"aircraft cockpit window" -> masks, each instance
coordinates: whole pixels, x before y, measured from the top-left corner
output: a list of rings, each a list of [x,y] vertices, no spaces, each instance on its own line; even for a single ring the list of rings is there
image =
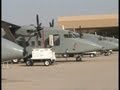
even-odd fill
[[[73,38],[73,35],[71,34],[64,34],[64,38]]]
[[[80,35],[76,34],[73,34],[73,38],[80,38]]]
[[[68,38],[69,37],[68,34],[64,34],[64,38]]]
[[[68,33],[69,38],[73,38],[73,34],[72,36],[71,32]]]

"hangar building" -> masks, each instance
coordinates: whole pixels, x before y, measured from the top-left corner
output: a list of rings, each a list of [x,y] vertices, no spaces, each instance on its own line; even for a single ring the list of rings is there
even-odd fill
[[[116,14],[109,14],[107,15],[86,15],[82,16],[84,15],[80,16],[68,16],[58,17],[57,24],[58,27],[66,29],[73,30],[79,33],[82,32],[90,33],[94,33],[97,32],[97,34],[105,36],[113,36],[117,38],[119,38],[118,32],[119,34],[118,19],[118,15]]]

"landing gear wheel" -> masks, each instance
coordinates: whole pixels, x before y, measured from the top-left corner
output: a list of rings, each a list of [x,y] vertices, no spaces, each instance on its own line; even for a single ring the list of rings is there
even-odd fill
[[[13,59],[12,62],[14,64],[18,64],[19,60],[20,59]]]
[[[92,58],[96,56],[94,54],[90,54],[90,58]]]
[[[111,50],[108,51],[110,55],[111,54],[114,52]]]
[[[61,55],[65,58],[69,56],[66,54]]]
[[[51,60],[46,60],[44,63],[45,66],[49,66],[51,64]]]
[[[76,61],[82,61],[82,57],[81,56],[77,56],[76,59]]]
[[[31,60],[27,60],[26,62],[26,66],[33,66],[33,61]]]
[[[111,55],[111,52],[108,52],[108,55]]]
[[[103,54],[106,56],[109,56],[109,52],[107,52]]]

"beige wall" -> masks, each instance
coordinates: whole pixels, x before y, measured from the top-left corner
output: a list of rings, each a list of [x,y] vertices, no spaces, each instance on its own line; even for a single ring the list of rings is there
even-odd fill
[[[78,16],[64,17],[59,17],[58,20],[58,24],[57,22],[58,27],[62,27],[63,24],[65,28],[79,28],[80,25],[82,29],[83,28],[89,28],[104,27],[118,27],[118,15],[88,15],[84,16]]]

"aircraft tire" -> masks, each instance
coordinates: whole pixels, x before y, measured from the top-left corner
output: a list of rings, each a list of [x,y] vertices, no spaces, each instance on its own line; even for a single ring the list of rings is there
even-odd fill
[[[109,53],[108,52],[103,54],[106,56],[109,56]]]
[[[95,54],[90,54],[90,58],[91,58],[95,57]]]
[[[13,59],[12,62],[14,64],[18,64],[19,60],[20,59]]]
[[[61,55],[65,58],[69,56],[66,54]]]
[[[26,66],[33,66],[33,61],[31,60],[27,60],[26,62]]]

